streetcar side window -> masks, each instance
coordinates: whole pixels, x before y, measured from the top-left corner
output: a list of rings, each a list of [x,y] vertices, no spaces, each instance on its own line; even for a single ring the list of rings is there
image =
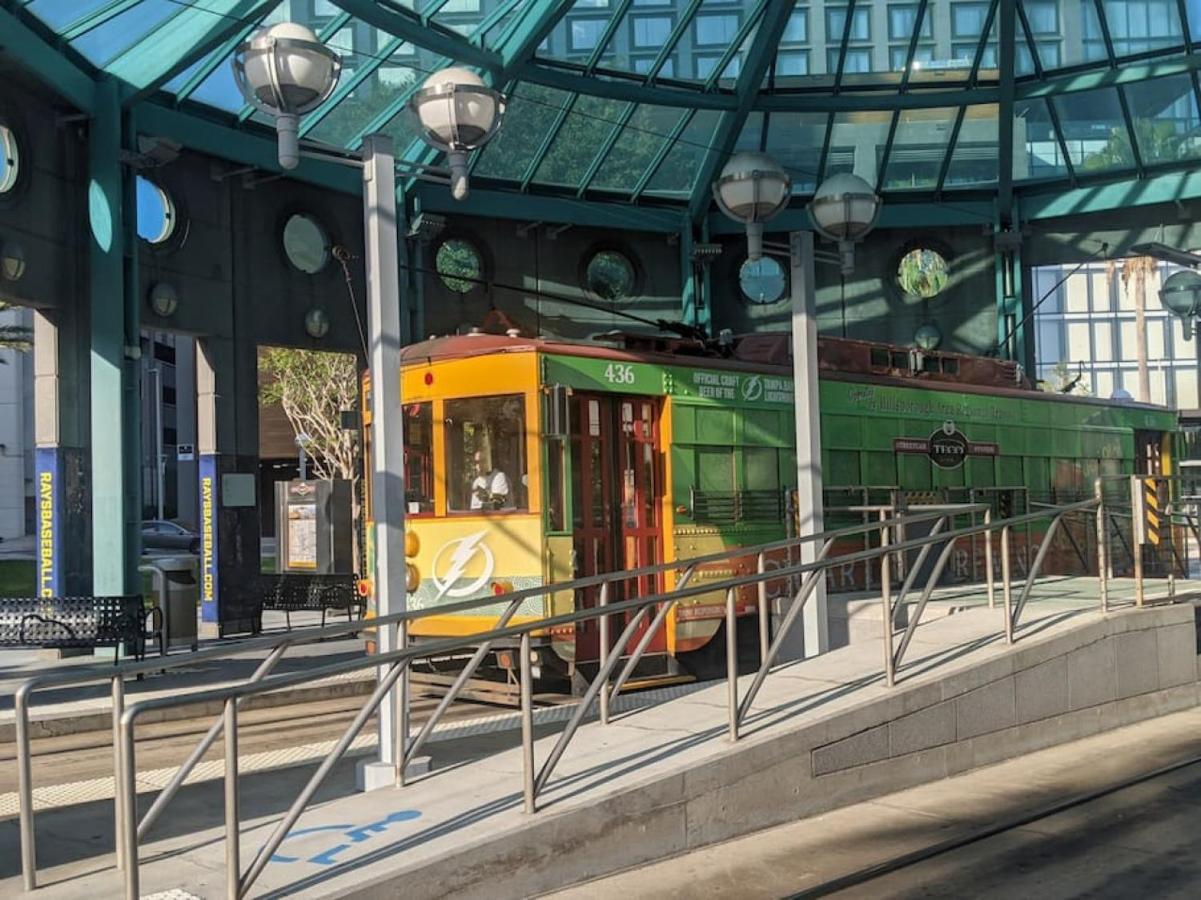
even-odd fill
[[[448,510],[454,512],[476,512],[528,510],[528,463],[526,455],[525,403],[523,395],[504,395],[445,401],[447,496]]]
[[[432,403],[426,402],[405,405],[403,422],[406,512],[415,515],[432,513],[434,509],[433,494],[432,417]]]

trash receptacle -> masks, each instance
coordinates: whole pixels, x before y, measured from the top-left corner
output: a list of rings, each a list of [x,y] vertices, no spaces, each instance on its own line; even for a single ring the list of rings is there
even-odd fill
[[[196,558],[188,556],[157,557],[149,561],[147,567],[156,570],[157,603],[161,608],[168,649],[187,646],[194,650],[198,648],[198,618],[199,590]]]

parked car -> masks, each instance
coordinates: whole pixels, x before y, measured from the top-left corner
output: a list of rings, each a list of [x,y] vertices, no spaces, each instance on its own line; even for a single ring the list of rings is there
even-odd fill
[[[199,553],[199,536],[182,525],[166,520],[149,520],[142,523],[142,541],[144,549],[183,551],[193,554]]]

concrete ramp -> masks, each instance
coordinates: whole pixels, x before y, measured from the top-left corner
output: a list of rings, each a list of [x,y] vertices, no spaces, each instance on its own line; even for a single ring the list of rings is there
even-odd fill
[[[1187,603],[1109,613],[1062,604],[1033,604],[1012,648],[1001,638],[1002,611],[971,607],[920,626],[895,689],[883,685],[881,644],[859,643],[779,670],[768,679],[735,744],[726,737],[726,684],[719,681],[664,703],[622,713],[608,726],[588,722],[568,748],[533,817],[522,813],[520,748],[512,735],[435,744],[431,774],[402,789],[334,797],[309,809],[251,891],[252,895],[379,897],[511,897],[528,896],[1151,717],[1198,704],[1197,629],[1193,604]],[[142,847],[143,894],[179,888],[204,898],[223,895],[223,832],[211,829],[148,843]],[[120,884],[116,871],[98,872],[94,860],[86,876],[61,878],[39,896],[107,895]],[[278,812],[243,822],[243,865],[267,839]],[[545,759],[561,724],[540,726],[536,758]]]

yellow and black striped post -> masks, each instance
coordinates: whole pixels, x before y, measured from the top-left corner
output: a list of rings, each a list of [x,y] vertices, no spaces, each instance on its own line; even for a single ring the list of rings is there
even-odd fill
[[[1161,481],[1154,477],[1144,477],[1142,481],[1142,486],[1144,502],[1145,542],[1158,547],[1161,542],[1160,495]]]

